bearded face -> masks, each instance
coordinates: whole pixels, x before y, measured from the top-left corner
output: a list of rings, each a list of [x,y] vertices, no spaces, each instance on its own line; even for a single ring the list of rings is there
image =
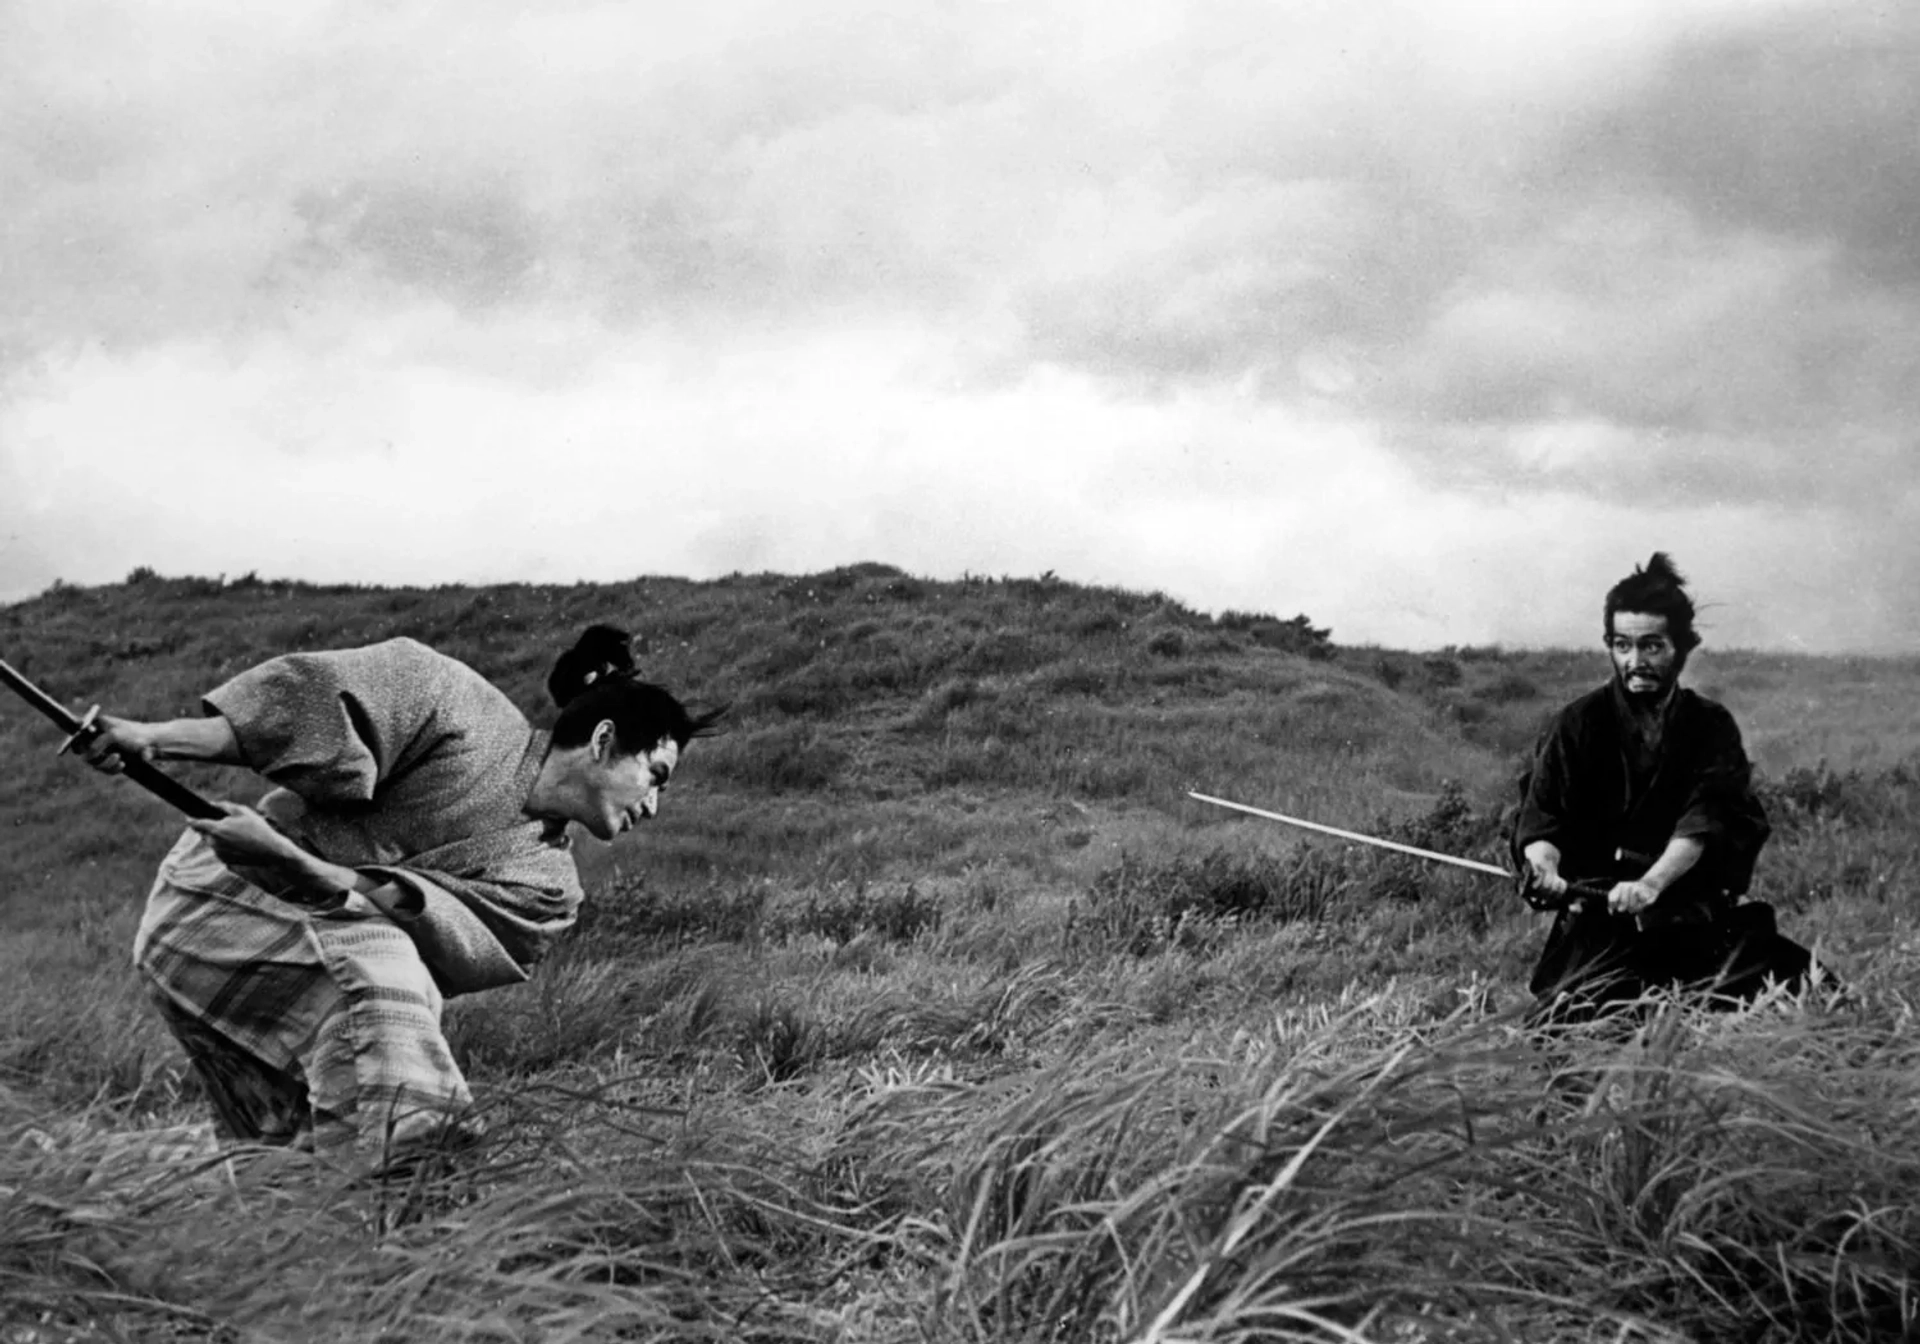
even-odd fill
[[[1656,702],[1665,697],[1677,680],[1685,659],[1672,640],[1666,616],[1620,610],[1614,614],[1607,638],[1607,644],[1617,681],[1629,697],[1637,701]]]

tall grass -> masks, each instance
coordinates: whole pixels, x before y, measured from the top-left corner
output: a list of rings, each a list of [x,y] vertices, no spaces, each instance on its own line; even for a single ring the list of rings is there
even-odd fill
[[[1910,1004],[1877,1000],[1853,1018],[1778,999],[1730,1016],[1656,1003],[1634,1036],[1569,1036],[1546,1055],[1511,1020],[1464,1013],[1420,1025],[1389,995],[1318,1021],[1275,1019],[1263,1032],[1205,1033],[1146,1065],[1126,1046],[1067,1056],[1039,1071],[969,1084],[944,1068],[867,1069],[803,1108],[810,1142],[780,1137],[793,1094],[770,1093],[754,1113],[697,1100],[690,1108],[636,1103],[617,1074],[572,1089],[525,1082],[494,1106],[495,1143],[461,1170],[390,1188],[350,1187],[287,1155],[184,1156],[114,1167],[109,1134],[54,1140],[15,1126],[0,1153],[0,1274],[33,1310],[117,1327],[220,1321],[263,1338],[598,1339],[1268,1340],[1681,1338],[1874,1340],[1905,1337],[1919,1314],[1920,1216],[1910,1194],[1920,1169]]]
[[[733,708],[727,736],[694,746],[660,821],[634,849],[580,845],[590,900],[577,933],[529,984],[450,1004],[446,1030],[484,1105],[490,1137],[462,1166],[356,1186],[291,1153],[212,1152],[190,1083],[125,964],[138,901],[178,822],[151,800],[52,758],[45,727],[0,711],[0,746],[21,768],[0,777],[0,918],[0,1313],[48,1338],[986,1340],[1881,1340],[1914,1334],[1920,1086],[1911,983],[1920,965],[1912,762],[1890,717],[1914,670],[1713,652],[1699,660],[1760,749],[1776,832],[1755,887],[1848,983],[1722,1015],[1654,1001],[1626,1030],[1532,1039],[1517,1020],[1542,923],[1501,883],[1284,831],[1181,801],[1187,786],[1496,861],[1511,760],[1547,711],[1596,677],[1597,653],[1345,650],[1304,618],[1199,614],[1165,598],[1030,579],[924,582],[881,565],[810,576],[407,591],[137,577],[113,589],[64,589],[0,611],[0,648],[60,690],[130,713],[182,712],[213,683],[264,654],[410,633],[468,659],[536,711],[550,645],[609,615],[639,630],[648,674]],[[1807,698],[1819,698],[1818,733],[1794,727]],[[1862,705],[1854,743],[1842,690]]]

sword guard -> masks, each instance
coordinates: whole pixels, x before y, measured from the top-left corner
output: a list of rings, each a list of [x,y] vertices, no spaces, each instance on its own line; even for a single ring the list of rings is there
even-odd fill
[[[1559,910],[1566,902],[1566,898],[1547,891],[1534,882],[1531,870],[1523,866],[1518,884],[1520,895],[1529,907],[1538,912],[1550,912]]]
[[[58,750],[56,755],[76,754],[87,746],[101,730],[96,722],[102,708],[96,704],[83,717],[71,735],[67,737]]]

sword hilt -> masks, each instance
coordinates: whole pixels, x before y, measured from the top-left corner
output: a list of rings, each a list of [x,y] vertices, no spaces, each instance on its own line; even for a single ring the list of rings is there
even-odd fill
[[[83,718],[77,719],[59,702],[0,658],[0,684],[13,691],[67,734],[60,749],[61,754],[78,753],[103,731],[98,721],[100,707],[96,706]],[[192,818],[204,820],[218,820],[227,815],[221,808],[140,757],[121,755],[122,775]]]
[[[1598,900],[1604,903],[1613,884],[1592,880],[1569,881],[1565,892],[1551,893],[1535,884],[1530,870],[1523,870],[1520,880],[1520,895],[1533,910],[1545,912],[1556,912],[1586,900]]]
[[[55,755],[80,754],[102,730],[97,722],[101,707],[96,704],[90,709],[60,746]]]
[[[143,757],[124,755],[120,756],[123,776],[165,801],[190,818],[201,820],[221,820],[228,815],[223,809],[194,790],[159,769]]]

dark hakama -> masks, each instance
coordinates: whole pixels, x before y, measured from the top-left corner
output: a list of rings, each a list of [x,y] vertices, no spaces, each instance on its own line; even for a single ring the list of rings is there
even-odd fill
[[[1562,851],[1561,874],[1569,879],[1607,883],[1638,878],[1674,837],[1696,838],[1705,846],[1701,859],[1638,918],[1607,914],[1601,901],[1558,913],[1530,982],[1540,1012],[1560,1020],[1589,1015],[1610,1003],[1637,998],[1651,988],[1685,984],[1715,986],[1722,993],[1750,995],[1769,973],[1793,980],[1806,971],[1805,952],[1773,933],[1768,907],[1738,906],[1770,830],[1735,721],[1727,709],[1687,689],[1676,689],[1655,722],[1638,724],[1615,682],[1567,705],[1551,722],[1533,753],[1511,839],[1517,865],[1530,842],[1547,839]]]

